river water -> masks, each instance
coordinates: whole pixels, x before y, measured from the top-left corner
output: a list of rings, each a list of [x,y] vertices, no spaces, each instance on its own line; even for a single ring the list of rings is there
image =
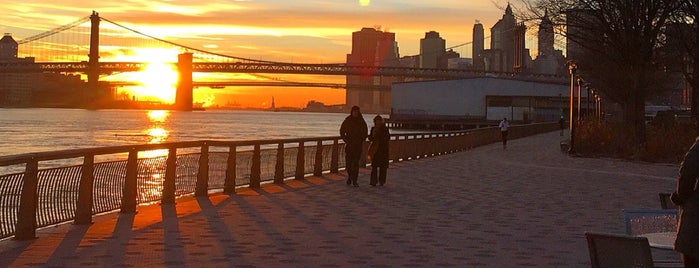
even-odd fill
[[[187,112],[175,111],[119,110],[45,109],[0,109],[0,156],[46,151],[107,146],[199,140],[237,140],[268,139],[337,136],[340,124],[347,114],[331,113],[282,112],[214,110]],[[363,115],[369,126],[374,115]]]

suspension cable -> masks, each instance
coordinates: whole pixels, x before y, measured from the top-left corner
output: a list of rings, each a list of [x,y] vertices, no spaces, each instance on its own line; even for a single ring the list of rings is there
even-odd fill
[[[103,20],[113,24],[117,26],[127,30],[156,40],[162,42],[175,46],[184,48],[190,50],[205,54],[208,54],[221,57],[253,62],[263,63],[270,64],[288,64],[284,62],[267,61],[263,60],[258,60],[240,57],[228,55],[207,51],[200,49],[188,46],[183,45],[156,37],[149,35],[139,31],[120,24],[107,19],[102,17],[99,17]],[[320,64],[330,66],[345,65],[343,64]]]
[[[18,44],[22,44],[37,40],[43,38],[54,35],[63,31],[71,29],[84,23],[90,20],[90,16],[87,16],[80,19],[69,24],[65,25],[59,27],[46,32],[29,37],[24,39],[17,42]]]

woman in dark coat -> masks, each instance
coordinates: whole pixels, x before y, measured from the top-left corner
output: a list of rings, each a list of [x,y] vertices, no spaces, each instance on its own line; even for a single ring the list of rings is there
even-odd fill
[[[377,182],[382,186],[386,183],[387,170],[389,163],[389,146],[390,134],[388,129],[385,124],[384,119],[378,115],[373,120],[374,124],[369,135],[369,140],[372,141],[372,147],[376,145],[376,151],[370,156],[372,169],[371,174],[370,185],[376,186]]]
[[[697,179],[699,175],[699,137],[685,156],[680,168],[677,183],[676,191],[672,194],[671,198],[674,203],[679,206],[680,212],[680,216],[675,244],[675,250],[681,253],[685,267],[699,267],[699,195],[697,187]]]
[[[340,128],[340,135],[345,144],[345,151],[346,169],[348,174],[347,185],[353,184],[356,188],[359,186],[357,181],[359,170],[359,161],[362,154],[363,144],[367,137],[367,126],[358,106],[353,106],[351,109],[350,115],[345,118]]]

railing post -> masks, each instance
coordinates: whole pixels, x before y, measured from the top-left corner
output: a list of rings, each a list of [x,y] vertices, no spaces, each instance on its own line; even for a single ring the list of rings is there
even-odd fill
[[[199,160],[199,167],[197,177],[197,181],[195,189],[195,196],[199,197],[203,197],[208,196],[208,167],[209,169],[208,160],[208,156],[209,148],[208,143],[204,142],[201,148],[201,152]]]
[[[261,153],[260,144],[255,144],[253,154],[251,166],[250,181],[250,187],[253,188],[260,188],[261,184]]]
[[[177,148],[173,147],[169,149],[168,154],[166,162],[165,179],[163,184],[162,197],[161,202],[164,204],[175,204],[175,198],[176,185],[175,181],[176,179],[177,157]]]
[[[88,154],[84,156],[84,161],[81,170],[82,172],[79,186],[78,197],[76,205],[76,210],[74,220],[74,224],[79,225],[92,223],[93,196],[94,174],[94,154]]]
[[[305,146],[303,141],[302,140],[299,144],[297,154],[297,162],[295,175],[295,179],[303,179],[305,174],[305,157],[304,146]]]
[[[236,181],[237,172],[236,171],[237,167],[236,156],[237,152],[236,146],[230,146],[227,160],[226,177],[224,183],[224,188],[223,192],[228,194],[231,193],[235,193]]]
[[[280,184],[285,182],[284,181],[285,153],[284,143],[280,142],[278,145],[276,159],[275,170],[274,179],[274,183]]]
[[[21,193],[19,210],[18,211],[15,235],[14,239],[19,240],[25,240],[34,239],[36,234],[38,199],[38,161],[33,158],[26,163],[25,172],[23,178],[23,183]]]
[[[315,159],[313,176],[320,176],[322,175],[323,157],[323,148],[322,139],[317,141]]]
[[[334,138],[331,153],[331,165],[330,169],[331,173],[338,173],[339,171],[339,140]]]
[[[138,165],[138,150],[132,149],[129,153],[126,168],[127,168],[125,181],[122,194],[122,200],[121,213],[132,213],[136,212],[137,198],[137,187]]]

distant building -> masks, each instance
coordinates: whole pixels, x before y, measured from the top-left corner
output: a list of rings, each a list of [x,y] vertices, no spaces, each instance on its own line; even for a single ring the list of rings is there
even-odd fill
[[[526,28],[523,23],[518,23],[513,13],[510,5],[508,4],[504,15],[491,29],[491,42],[490,49],[483,50],[482,56],[484,60],[484,70],[494,72],[521,72],[526,70],[529,65],[531,60],[528,51],[525,46],[525,38]]]
[[[391,121],[399,123],[404,122],[424,122],[428,124],[438,124],[447,122],[465,125],[482,125],[496,123],[504,117],[514,122],[549,122],[556,121],[567,110],[569,89],[567,84],[550,83],[483,77],[479,78],[399,83],[394,84],[392,88],[393,93]],[[582,94],[584,103],[587,92],[583,90]]]
[[[18,44],[12,37],[10,33],[5,33],[3,37],[0,40],[0,61],[5,61],[16,60],[18,56]]]
[[[568,71],[566,64],[566,60],[561,50],[555,50],[554,45],[554,33],[553,24],[548,16],[548,12],[546,11],[540,22],[538,34],[538,51],[537,56],[532,65],[532,72],[534,73],[554,75],[566,75]]]
[[[447,61],[447,68],[450,69],[468,69],[472,68],[473,64],[473,59],[469,58],[449,58]]]
[[[38,71],[39,66],[33,65],[34,61],[34,57],[18,58],[18,44],[11,35],[6,33],[0,41],[0,62],[8,62],[25,63],[32,64],[35,71],[16,73],[0,73],[0,107],[78,107],[85,89],[85,84],[81,79],[79,75],[66,75],[55,73],[45,73]]]
[[[395,33],[387,32],[372,28],[364,28],[360,31],[352,33],[352,53],[347,55],[347,65],[362,66],[400,66],[399,58],[398,46],[395,40]],[[387,77],[377,76],[372,73],[368,73],[360,75],[347,75],[346,105],[349,107],[356,105],[361,107],[363,111],[375,113],[385,113],[390,111],[391,96],[390,85],[399,79],[395,77]],[[376,89],[382,87],[386,88],[386,90]]]
[[[446,40],[440,37],[438,32],[434,31],[430,31],[425,33],[425,37],[420,40],[420,68],[446,68],[446,64],[441,67],[440,60],[446,52]]]
[[[475,70],[481,70],[485,69],[483,55],[485,38],[484,37],[484,29],[482,24],[477,20],[473,30],[472,48],[473,68]]]

